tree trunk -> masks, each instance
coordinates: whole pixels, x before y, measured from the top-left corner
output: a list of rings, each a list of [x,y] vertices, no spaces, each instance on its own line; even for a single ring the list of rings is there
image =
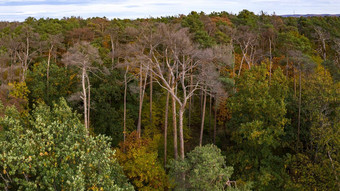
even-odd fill
[[[26,72],[28,68],[28,63],[29,47],[30,46],[29,39],[28,35],[27,33],[26,42],[26,52],[24,56],[24,63],[23,72],[22,81],[25,81],[26,73]]]
[[[143,66],[141,62],[140,64],[140,76],[139,91],[140,95],[139,106],[139,114],[137,128],[137,132],[140,139],[141,135],[141,122],[142,114],[142,110],[144,95],[146,87],[148,74],[148,68],[145,72],[144,83],[143,80]]]
[[[139,81],[139,111],[138,116],[137,133],[139,138],[140,138],[141,132],[141,122],[142,108],[143,98],[142,94],[143,90],[143,85],[142,68],[142,64],[140,64],[140,68]]]
[[[53,45],[52,44],[49,50],[48,57],[47,65],[46,78],[46,95],[48,102],[49,100],[49,73],[50,67],[51,53],[53,49]]]
[[[169,92],[167,92],[166,102],[165,111],[164,127],[164,168],[166,168],[167,160],[167,136],[168,120],[168,115],[169,99]]]
[[[206,91],[206,89],[204,92],[203,105],[202,117],[201,124],[200,139],[199,146],[202,146],[203,138],[204,124],[205,118],[206,102],[206,96],[207,98],[206,93],[207,95]]]
[[[180,156],[183,161],[185,157],[184,146],[184,140],[183,123],[183,118],[184,114],[185,104],[183,104],[180,109],[179,112],[179,130],[180,146]]]
[[[325,61],[327,59],[326,54],[326,44],[325,39],[322,40],[323,50],[323,60]]]
[[[177,116],[176,107],[176,101],[174,97],[172,95],[172,116],[173,126],[173,130],[174,146],[174,158],[176,159],[178,158],[178,154],[177,137],[177,123],[176,114]]]
[[[340,182],[338,180],[337,172],[332,159],[330,151],[327,152],[327,153],[330,160],[334,175],[335,175],[335,178],[339,189],[340,191]]]
[[[82,72],[82,85],[83,93],[82,97],[83,101],[84,113],[84,122],[87,133],[88,135],[89,133],[89,131],[87,121],[88,123],[87,116],[88,112],[87,111],[87,95],[86,86],[85,79],[86,71],[85,67],[83,67]]]
[[[113,35],[110,35],[111,46],[112,50],[111,60],[112,64],[112,70],[114,66],[114,55],[115,51],[113,39]]]

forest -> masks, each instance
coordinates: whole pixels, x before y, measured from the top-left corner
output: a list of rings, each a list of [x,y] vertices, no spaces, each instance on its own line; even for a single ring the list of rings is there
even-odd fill
[[[130,20],[122,19],[67,17],[61,19],[28,17],[24,22],[0,22],[0,189],[5,191],[22,190],[198,190],[206,191],[213,190],[243,191],[254,190],[340,190],[340,25],[340,16],[284,17],[263,13],[257,14],[244,10],[236,14],[221,12],[204,13],[192,12],[188,15]]]

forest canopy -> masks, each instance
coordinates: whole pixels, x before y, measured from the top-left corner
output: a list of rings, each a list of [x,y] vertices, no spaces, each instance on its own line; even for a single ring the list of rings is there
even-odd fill
[[[37,19],[30,17],[22,22],[0,22],[0,189],[9,190],[217,190],[340,190],[340,152],[340,16],[284,17],[262,13],[258,15],[244,9],[241,13],[214,12],[210,14],[192,12],[188,15],[130,20],[126,19],[88,18],[73,17],[60,19],[46,18]]]

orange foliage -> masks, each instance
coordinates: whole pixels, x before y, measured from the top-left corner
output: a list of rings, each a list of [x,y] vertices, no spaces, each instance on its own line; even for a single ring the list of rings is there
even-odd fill
[[[232,25],[231,21],[226,17],[211,17],[211,21],[216,22],[214,23],[220,22],[224,23],[230,26]]]

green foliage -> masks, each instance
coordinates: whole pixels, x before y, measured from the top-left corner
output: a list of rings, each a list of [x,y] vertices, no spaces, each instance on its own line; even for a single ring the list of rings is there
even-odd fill
[[[31,99],[35,102],[40,102],[42,101],[51,106],[53,102],[58,100],[61,97],[66,97],[70,95],[76,91],[76,85],[78,80],[77,75],[74,71],[67,69],[63,67],[60,67],[53,63],[50,65],[49,74],[49,84],[47,87],[47,64],[45,60],[41,63],[37,63],[32,67],[32,71],[29,71],[27,77],[27,86],[31,93],[30,95]]]
[[[200,15],[196,12],[193,11],[193,12],[184,18],[183,18],[182,22],[182,26],[184,27],[188,27],[190,31],[190,32],[194,34],[194,41],[198,42],[201,46],[202,48],[211,47],[215,44],[215,40],[211,37],[209,35],[205,29],[204,28],[204,24],[200,19]]]
[[[322,160],[317,162],[306,155],[301,153],[297,153],[296,155],[292,155],[288,154],[286,158],[286,169],[292,179],[284,186],[285,190],[303,190],[301,191],[308,190],[337,190],[337,183],[334,179],[333,173],[334,173],[330,167],[330,163],[326,160]]]
[[[286,52],[287,52],[290,50],[298,50],[304,53],[311,53],[312,51],[311,43],[309,39],[304,36],[300,34],[296,31],[287,31],[289,32],[285,32],[279,33],[278,38],[278,45],[281,51]]]
[[[286,160],[288,171],[289,172],[294,185],[311,190],[315,189],[322,190],[335,190],[337,187],[336,175],[340,167],[339,162],[340,135],[340,121],[339,104],[337,100],[339,100],[338,85],[333,83],[330,73],[320,65],[318,65],[313,74],[306,76],[304,81],[302,81],[302,108],[300,144],[306,149],[294,155],[288,155]],[[293,128],[296,128],[296,122],[292,124]]]
[[[91,91],[91,102],[92,106],[91,115],[91,125],[94,127],[93,130],[96,134],[103,134],[112,138],[112,145],[113,147],[117,146],[119,142],[123,141],[123,118],[124,86],[122,86],[123,81],[122,77],[119,72],[115,71],[111,71],[109,75],[103,75],[99,74],[91,78],[92,82]],[[135,129],[134,121],[137,117],[137,109],[138,109],[134,95],[129,91],[127,93],[127,131],[130,132]]]
[[[117,158],[119,162],[123,167],[125,173],[131,182],[137,190],[146,190],[144,191],[153,190],[167,190],[170,186],[167,176],[160,162],[158,161],[157,146],[152,140],[144,138],[138,138],[138,134],[134,131],[131,134],[127,136],[126,141],[120,143],[120,148],[117,152]],[[156,139],[154,142],[158,142]]]
[[[91,137],[87,135],[84,126],[79,120],[79,116],[68,107],[65,100],[61,99],[58,105],[55,104],[51,110],[48,106],[42,104],[37,106],[32,112],[31,116],[25,121],[20,120],[12,116],[5,116],[1,121],[1,125],[7,128],[4,135],[5,139],[0,142],[0,155],[1,177],[0,187],[4,189],[15,190],[104,190],[132,190],[131,186],[127,183],[120,167],[114,158],[115,152],[110,147],[108,143],[109,139],[104,136]]]
[[[225,167],[225,157],[221,155],[221,150],[214,145],[206,145],[202,147],[196,147],[193,151],[189,152],[184,160],[172,160],[169,165],[170,169],[170,174],[175,181],[177,182],[175,191],[176,190],[226,190],[226,184],[229,183],[229,179],[233,171],[233,167]],[[185,180],[182,179],[183,175],[185,176]]]
[[[284,135],[284,125],[289,121],[285,118],[286,110],[286,106],[285,99],[287,95],[288,86],[287,81],[280,69],[276,70],[272,76],[271,84],[269,85],[268,75],[266,67],[263,65],[254,67],[250,70],[246,71],[243,76],[237,79],[236,86],[238,87],[238,91],[234,96],[230,98],[228,107],[231,111],[232,117],[228,124],[228,128],[232,131],[231,138],[235,143],[231,146],[232,154],[228,156],[229,163],[234,164],[236,171],[236,176],[242,180],[255,181],[255,185],[256,189],[266,190],[272,188],[278,188],[284,184],[283,180],[284,174],[283,163],[283,159],[279,156],[275,155],[275,151],[281,144],[281,136]]]
[[[8,180],[12,190],[48,190],[53,181],[57,189],[72,190],[71,183],[86,185],[75,189],[100,190],[101,184],[93,185],[94,179],[106,182],[89,164],[98,164],[104,157],[109,155],[107,138],[88,138],[73,128],[82,126],[78,120],[74,122],[73,115],[65,113],[66,122],[45,106],[40,106],[35,109],[32,105],[43,102],[50,106],[61,97],[80,101],[78,84],[79,80],[72,67],[61,64],[64,53],[75,43],[85,41],[98,49],[101,62],[94,64],[89,75],[91,95],[90,124],[94,134],[105,134],[114,148],[123,140],[123,105],[124,100],[123,71],[119,68],[127,63],[132,63],[128,75],[130,79],[138,75],[140,61],[147,62],[149,48],[140,43],[164,44],[155,32],[152,39],[145,38],[145,26],[156,28],[161,23],[187,28],[197,49],[213,48],[194,58],[191,63],[210,62],[215,62],[214,56],[219,56],[219,50],[214,48],[215,43],[233,47],[235,72],[239,69],[242,56],[239,42],[240,38],[256,37],[249,45],[244,57],[242,72],[238,77],[230,75],[232,68],[220,64],[217,68],[221,85],[213,83],[218,90],[217,99],[213,98],[213,114],[216,106],[217,133],[216,142],[225,154],[227,163],[233,165],[234,173],[231,178],[237,181],[238,190],[245,181],[253,181],[255,190],[338,190],[340,175],[339,137],[340,123],[340,83],[340,17],[280,17],[262,12],[258,15],[244,9],[238,15],[224,12],[207,14],[194,12],[181,16],[130,20],[110,19],[97,17],[85,19],[78,17],[58,19],[29,17],[23,22],[0,22],[0,105],[0,116],[6,115],[0,127],[1,151],[12,159],[0,161],[1,181]],[[147,82],[142,110],[142,136],[152,138],[121,143],[133,147],[130,151],[122,150],[126,171],[137,189],[154,190],[169,188],[165,173],[158,161],[164,157],[164,141],[160,135],[164,130],[164,112],[167,93],[157,83],[153,84],[152,124],[150,121],[149,84]],[[190,101],[190,118],[187,111],[184,116],[184,128],[185,150],[190,151],[197,145],[202,115],[202,96],[195,94]],[[205,185],[220,185],[206,165],[195,165],[196,172],[188,168],[183,188],[198,190]],[[127,90],[127,116],[126,121],[127,133],[134,131],[138,117],[138,78],[129,82]],[[174,157],[172,114],[170,105],[168,118],[167,161]],[[204,134],[204,142],[213,142],[213,130],[209,118],[209,100],[207,106]],[[198,164],[204,156],[208,160],[215,161],[203,147],[199,154],[190,156]],[[120,185],[126,184],[124,178],[110,178],[122,173],[111,157],[115,174],[108,177]],[[156,59],[169,56],[163,55],[167,51],[163,45],[157,46]],[[273,72],[270,85],[268,66],[257,67],[261,62],[268,63],[270,59]],[[200,67],[195,67],[193,80],[199,80]],[[47,83],[47,56],[52,59]],[[174,62],[188,59],[184,57],[173,60],[159,59],[160,62]],[[86,147],[96,151],[92,158],[86,154]],[[23,77],[22,71],[26,58],[28,63],[27,73]],[[101,148],[99,140],[105,140],[104,153],[95,148]],[[182,170],[179,164],[177,181],[181,184]],[[83,106],[72,101],[74,110],[81,110]],[[299,102],[299,78],[301,74],[301,108]],[[52,137],[59,146],[47,144]],[[183,95],[183,88],[177,88],[178,95]],[[198,174],[209,175],[200,177],[203,181],[199,183]],[[324,41],[319,37],[318,30],[324,35]],[[92,173],[96,174],[93,179],[86,178]],[[206,184],[210,177],[213,184]],[[29,39],[29,50],[25,50]],[[182,165],[187,169],[188,161]],[[34,189],[29,185],[40,185]],[[7,183],[1,182],[3,188]],[[271,59],[268,58],[271,49]],[[84,142],[78,137],[84,137]],[[92,144],[90,140],[98,141]],[[73,145],[79,145],[75,150]]]

